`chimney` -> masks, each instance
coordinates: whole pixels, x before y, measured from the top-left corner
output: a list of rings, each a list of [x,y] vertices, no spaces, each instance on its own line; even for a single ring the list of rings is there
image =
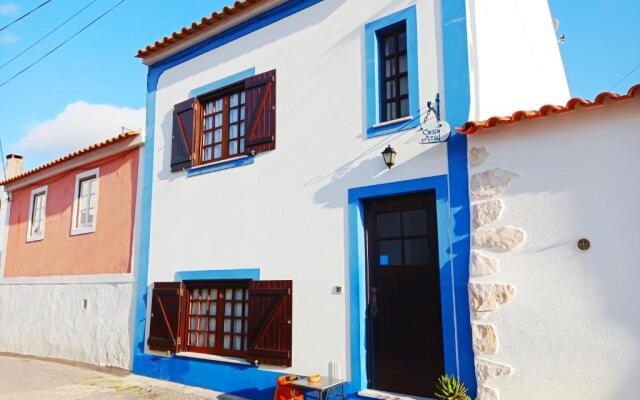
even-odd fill
[[[8,154],[6,157],[6,179],[9,179],[22,173],[23,165],[24,161],[23,156],[16,154]]]

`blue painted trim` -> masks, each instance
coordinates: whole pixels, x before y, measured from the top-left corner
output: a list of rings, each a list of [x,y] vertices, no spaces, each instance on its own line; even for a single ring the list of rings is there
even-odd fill
[[[189,97],[195,97],[217,90],[238,82],[255,75],[255,66],[245,70],[231,75],[216,81],[200,87],[194,89],[189,92]]]
[[[150,228],[152,205],[156,91],[160,77],[166,70],[263,28],[314,5],[323,0],[291,0],[262,14],[250,19],[161,61],[149,67],[147,79],[146,120],[146,141],[144,149],[144,162],[142,198],[141,233],[139,242],[136,284],[132,371],[137,374],[170,381],[213,389],[242,397],[258,400],[272,400],[276,378],[282,373],[262,370],[254,367],[197,359],[188,359],[176,357],[165,358],[144,353],[148,294],[148,286],[150,239]]]
[[[248,268],[246,269],[228,269],[210,270],[188,271],[178,271],[175,275],[175,281],[180,282],[187,280],[219,280],[223,279],[227,280],[236,279],[245,279],[260,280],[260,268]]]
[[[350,325],[350,353],[352,377],[348,387],[348,393],[354,393],[367,388],[366,347],[366,326],[365,315],[366,301],[364,288],[366,287],[366,274],[364,200],[375,198],[407,194],[431,190],[435,190],[438,232],[441,296],[445,362],[445,370],[449,372],[455,369],[458,353],[455,340],[455,320],[450,270],[452,266],[450,250],[449,196],[447,176],[437,176],[350,189],[348,195],[349,283]],[[472,357],[472,352],[465,356]]]
[[[228,29],[214,36],[185,49],[150,66],[150,68],[166,70],[215,49],[283,19],[321,2],[322,0],[290,0],[282,4],[239,24]]]
[[[372,22],[365,25],[366,100],[366,111],[367,137],[373,137],[396,132],[406,129],[418,127],[420,111],[419,88],[418,45],[416,6],[414,5]],[[409,110],[414,118],[408,125],[406,122],[379,127],[373,127],[380,122],[380,92],[378,32],[392,25],[402,21],[406,23],[409,102]]]
[[[470,397],[475,398],[477,386],[472,348],[471,327],[468,292],[470,245],[470,218],[468,184],[467,137],[452,131],[451,138],[447,144],[450,200],[451,242],[453,288],[452,289],[456,319],[456,337],[458,354],[458,364],[453,372],[468,386]],[[445,118],[452,126],[460,126],[469,118],[470,94],[467,35],[465,0],[447,0],[442,2],[442,20],[444,80],[444,97],[446,114]]]
[[[187,176],[192,177],[213,172],[224,170],[241,166],[253,164],[254,162],[255,156],[250,155],[245,157],[220,162],[216,163],[199,166],[190,168],[187,171]]]

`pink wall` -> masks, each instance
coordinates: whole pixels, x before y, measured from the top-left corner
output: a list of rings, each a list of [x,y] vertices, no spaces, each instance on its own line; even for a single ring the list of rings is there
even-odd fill
[[[6,260],[4,277],[24,277],[62,275],[111,274],[130,272],[130,263],[135,212],[139,149],[136,149],[109,159],[95,162],[82,167],[17,190],[11,194],[11,203]],[[96,232],[70,236],[74,194],[75,178],[77,174],[99,166],[99,190]],[[26,242],[27,221],[29,211],[31,190],[48,184],[44,240],[34,242]]]

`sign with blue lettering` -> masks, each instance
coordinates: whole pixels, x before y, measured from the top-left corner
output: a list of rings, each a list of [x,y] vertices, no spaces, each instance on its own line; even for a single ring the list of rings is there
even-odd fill
[[[438,143],[445,142],[450,138],[451,129],[450,124],[440,118],[439,94],[437,94],[434,102],[428,101],[427,104],[427,110],[425,115],[422,119],[418,128],[418,131],[422,134],[418,141],[422,144]]]

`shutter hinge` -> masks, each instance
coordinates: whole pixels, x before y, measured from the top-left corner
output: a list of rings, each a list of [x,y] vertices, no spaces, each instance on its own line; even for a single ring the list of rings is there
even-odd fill
[[[291,290],[289,287],[287,290],[287,294],[290,295],[291,295]]]
[[[178,294],[179,296],[183,296],[184,294],[184,288],[181,286],[178,290]]]
[[[181,337],[178,337],[176,343],[178,344],[176,345],[181,345],[181,340],[182,342]]]

